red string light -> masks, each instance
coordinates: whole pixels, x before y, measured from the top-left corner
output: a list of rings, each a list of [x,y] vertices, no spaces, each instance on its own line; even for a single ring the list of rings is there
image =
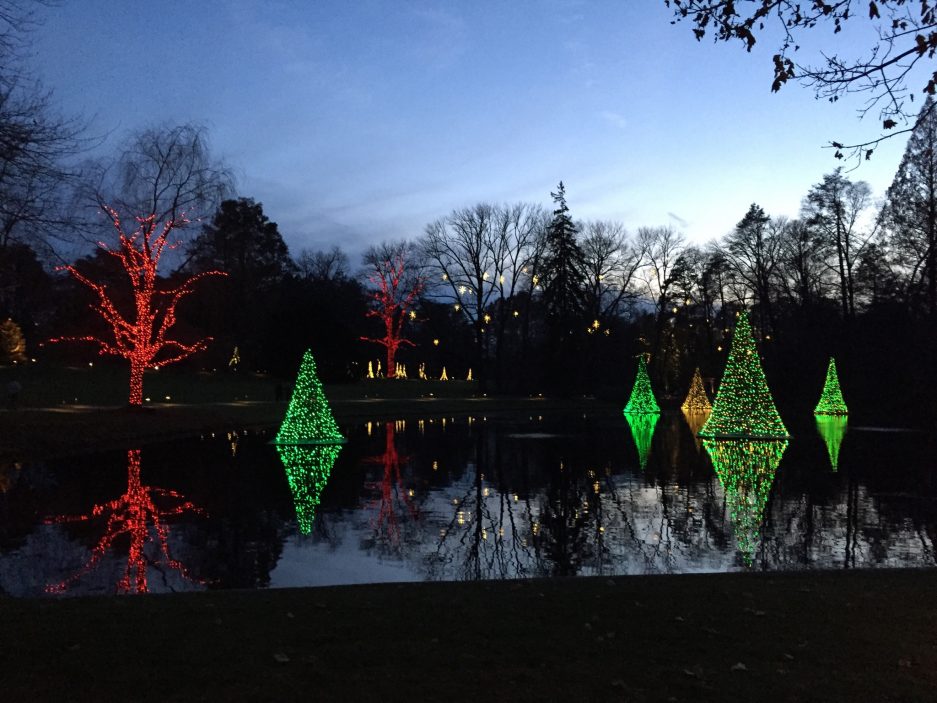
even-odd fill
[[[49,343],[67,342],[89,342],[98,346],[98,355],[120,356],[130,362],[129,405],[138,406],[143,403],[143,373],[147,367],[158,368],[174,363],[206,348],[212,337],[207,337],[190,344],[168,337],[169,332],[176,322],[176,307],[181,300],[191,293],[196,282],[206,277],[228,275],[220,271],[208,271],[191,276],[180,285],[170,289],[160,289],[157,272],[161,256],[166,248],[173,248],[178,244],[169,242],[170,232],[189,223],[185,217],[167,220],[160,227],[155,215],[137,218],[137,227],[130,235],[124,231],[118,213],[112,208],[102,206],[117,232],[118,245],[115,249],[99,241],[101,248],[119,261],[129,279],[133,293],[134,308],[132,315],[124,315],[115,304],[106,287],[91,280],[70,265],[60,267],[95,294],[97,300],[89,306],[112,328],[113,340],[107,340],[91,335],[50,338]]]
[[[376,289],[372,295],[374,306],[367,314],[368,317],[378,317],[383,321],[386,335],[380,339],[361,337],[362,341],[378,344],[386,347],[386,378],[394,378],[396,371],[395,357],[399,347],[403,345],[416,346],[411,342],[403,337],[403,327],[407,314],[424,287],[424,279],[418,276],[409,291],[402,280],[406,269],[406,261],[403,255],[398,254],[391,260],[385,261],[375,267],[375,271],[369,275],[368,280]]]

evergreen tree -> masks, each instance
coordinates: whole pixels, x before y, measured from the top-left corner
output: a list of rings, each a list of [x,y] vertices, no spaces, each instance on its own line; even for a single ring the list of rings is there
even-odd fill
[[[543,298],[548,319],[557,331],[572,326],[584,315],[585,263],[585,256],[577,240],[577,227],[570,217],[565,195],[565,187],[561,180],[557,192],[551,194],[556,206],[546,236],[546,253],[543,269],[544,291]]]
[[[908,140],[904,154],[892,184],[887,191],[883,215],[890,234],[890,244],[903,262],[911,279],[908,283],[912,292],[919,293],[929,314],[937,317],[937,112],[934,101],[928,96]]]
[[[642,354],[639,358],[638,368],[631,394],[623,412],[627,415],[632,414],[660,414],[660,409],[653,391],[647,371],[645,356]]]
[[[318,444],[341,443],[345,441],[338,429],[316,371],[316,365],[311,351],[307,350],[304,355],[285,418],[279,429],[275,440],[276,444]]]
[[[777,411],[766,381],[752,333],[747,312],[742,312],[738,318],[725,371],[716,396],[710,417],[698,436],[717,438],[785,438],[789,435]]]
[[[27,360],[26,353],[26,343],[25,338],[19,325],[9,318],[0,324],[0,361],[8,361],[14,363],[22,363]]]
[[[814,415],[848,415],[847,407],[844,401],[839,382],[834,358],[831,357],[829,363],[825,382],[820,399],[814,411]]]
[[[694,374],[688,393],[684,402],[681,407],[686,412],[705,413],[712,411],[712,406],[704,387],[700,373],[699,368],[696,368]]]

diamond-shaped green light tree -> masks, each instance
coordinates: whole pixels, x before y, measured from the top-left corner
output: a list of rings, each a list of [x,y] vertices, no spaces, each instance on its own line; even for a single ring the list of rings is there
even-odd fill
[[[316,366],[311,351],[307,350],[303,357],[299,372],[285,418],[279,429],[275,440],[276,444],[317,444],[340,443],[346,441],[339,431],[316,373]]]
[[[311,533],[316,511],[320,503],[321,496],[342,446],[336,443],[311,445],[277,444],[277,451],[284,466],[288,483],[293,497],[298,528],[301,534],[307,535]]]
[[[632,436],[636,446],[639,460],[640,467],[643,471],[646,467],[655,429],[659,419],[659,414],[651,413],[625,413],[626,420],[631,430]]]
[[[833,471],[837,471],[839,458],[840,449],[846,430],[848,420],[846,416],[840,415],[818,415],[816,418],[817,427],[827,449]]]
[[[780,439],[790,437],[777,411],[767,383],[752,333],[747,313],[743,312],[739,315],[723,377],[716,395],[711,415],[699,433],[700,437],[727,438]]]
[[[711,459],[718,478],[725,491],[726,502],[741,557],[747,565],[751,565],[758,545],[760,529],[764,519],[764,513],[777,468],[788,445],[788,441],[737,440],[704,440],[703,444]]]
[[[685,412],[703,413],[712,411],[712,406],[705,390],[699,368],[696,368],[687,396],[681,407]]]
[[[831,357],[829,363],[825,382],[820,399],[814,411],[814,415],[848,415],[847,407],[844,401],[839,382],[834,358]]]
[[[638,368],[633,388],[629,399],[623,411],[626,415],[630,413],[649,413],[660,414],[660,409],[655,398],[648,374],[645,358],[643,353],[639,358]]]

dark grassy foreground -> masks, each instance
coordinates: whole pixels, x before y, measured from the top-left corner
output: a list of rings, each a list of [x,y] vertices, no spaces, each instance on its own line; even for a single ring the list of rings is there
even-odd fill
[[[301,701],[446,701],[479,700],[544,701],[937,701],[937,572],[882,572],[704,575],[453,584],[416,584],[49,601],[0,600],[0,688],[4,701],[126,700],[131,701],[250,700]]]

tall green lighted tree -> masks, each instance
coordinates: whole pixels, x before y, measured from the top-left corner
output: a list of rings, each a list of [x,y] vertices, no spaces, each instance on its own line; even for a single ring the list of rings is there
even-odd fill
[[[660,414],[660,409],[656,401],[647,370],[645,357],[643,353],[639,358],[638,369],[630,397],[623,411],[626,415],[633,413],[638,414],[647,413]]]
[[[788,445],[788,441],[742,440],[704,440],[703,444],[710,457],[719,480],[725,490],[726,502],[741,557],[747,565],[751,565],[757,548],[761,526],[764,520],[764,513],[777,468]]]
[[[704,413],[712,411],[712,406],[705,390],[699,368],[696,368],[685,400],[681,407],[686,412]]]
[[[838,470],[838,465],[840,449],[846,430],[848,419],[842,415],[817,415],[816,420],[818,430],[823,440],[828,452],[832,468],[834,472]]]
[[[646,467],[655,429],[659,419],[659,414],[651,413],[626,413],[625,416],[632,433],[632,436],[637,449],[640,467],[643,471]]]
[[[278,444],[277,451],[284,466],[288,483],[293,497],[298,528],[301,534],[307,535],[311,533],[316,511],[320,503],[321,495],[328,481],[331,471],[342,448],[340,444],[330,444],[306,445]]]
[[[738,318],[724,374],[715,399],[711,415],[699,433],[700,437],[725,438],[779,439],[790,437],[777,411],[764,374],[747,313],[743,311]]]
[[[834,358],[831,357],[829,363],[825,382],[820,399],[814,411],[814,415],[826,415],[839,416],[848,414],[848,410],[843,398],[839,382]]]
[[[341,443],[346,441],[339,431],[317,375],[315,361],[309,349],[304,354],[294,389],[285,418],[278,431],[275,442],[279,444],[314,444]]]

